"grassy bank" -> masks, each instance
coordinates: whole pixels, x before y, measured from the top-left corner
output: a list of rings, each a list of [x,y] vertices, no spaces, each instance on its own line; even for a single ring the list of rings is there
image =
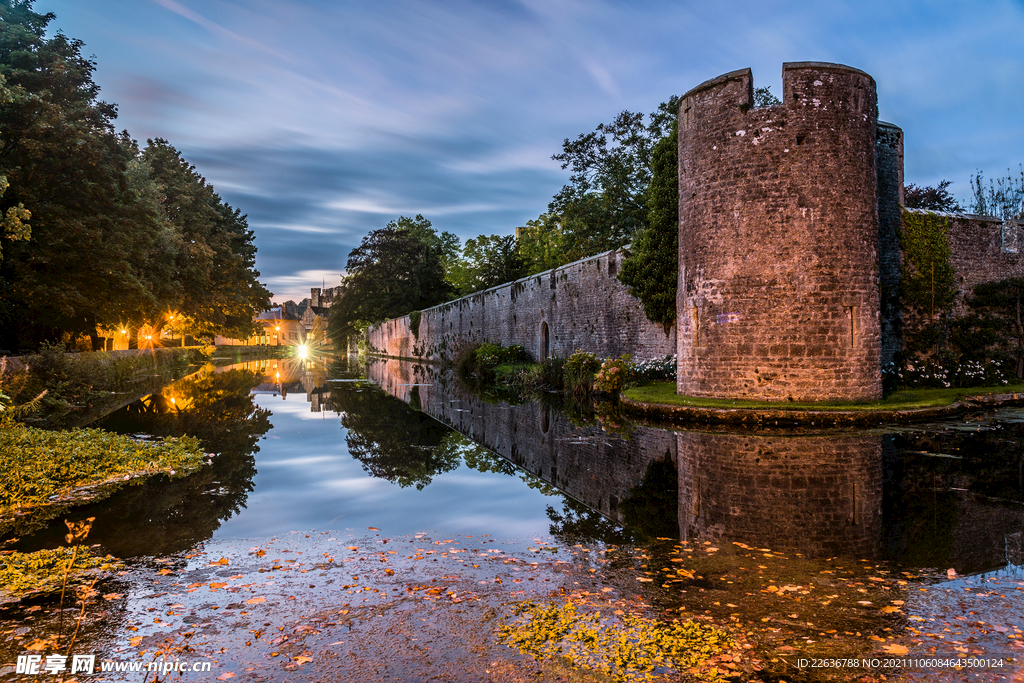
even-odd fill
[[[170,438],[158,443],[137,442],[127,437],[96,429],[52,431],[22,425],[7,419],[0,421],[0,533],[6,534],[17,524],[51,519],[67,507],[111,492],[128,481],[140,481],[152,475],[163,473],[173,476],[183,476],[198,469],[206,459],[197,439],[190,437]]]
[[[966,397],[1000,394],[1024,393],[1024,384],[992,387],[928,389],[907,389],[898,391],[881,400],[861,402],[776,402],[695,397],[676,394],[675,382],[656,382],[624,390],[622,395],[629,400],[663,405],[721,409],[737,408],[806,411],[871,411],[884,410],[901,411],[952,405]]]

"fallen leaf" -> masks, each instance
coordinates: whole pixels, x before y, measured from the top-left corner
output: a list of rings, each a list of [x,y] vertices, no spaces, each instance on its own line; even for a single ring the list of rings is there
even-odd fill
[[[885,614],[901,612],[900,611],[899,607],[893,606],[886,606],[881,609],[881,612]]]
[[[891,644],[884,647],[883,649],[887,654],[904,656],[908,654],[909,652],[908,648],[904,646],[896,644]]]
[[[210,589],[214,590],[227,587],[227,582],[211,582],[209,585]]]
[[[245,601],[247,605],[248,604],[252,604],[265,603],[267,598],[261,596],[259,597],[255,597]]]
[[[25,649],[32,651],[42,650],[47,648],[50,644],[48,640],[41,639],[37,639],[32,643],[28,645]]]
[[[105,595],[104,593],[103,598],[107,600],[114,600],[122,598],[124,594],[114,593],[110,593]]]
[[[229,563],[228,559],[227,558],[222,556],[223,557],[219,560],[214,562],[209,563],[207,566],[223,565],[228,565]]]
[[[170,570],[165,568],[160,570],[157,573],[160,575],[168,575],[174,573]]]
[[[217,680],[226,680],[237,676],[233,673],[229,672],[225,672],[225,673],[217,677]]]
[[[370,530],[377,531],[381,529],[375,527],[369,526],[371,527],[367,527],[369,531]]]
[[[143,637],[141,636],[136,636],[129,639],[129,643],[132,647],[136,647],[141,644]]]
[[[312,661],[312,658],[303,656],[299,655],[301,656],[296,656],[293,661],[301,665],[302,664],[306,662]]]

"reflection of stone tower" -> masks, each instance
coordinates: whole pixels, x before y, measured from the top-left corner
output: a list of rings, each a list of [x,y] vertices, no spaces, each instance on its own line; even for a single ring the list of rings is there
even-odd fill
[[[859,70],[835,64],[791,63],[783,66],[783,105],[754,109],[751,70],[731,72],[698,86],[682,98],[679,111],[680,238],[678,316],[678,391],[687,395],[778,400],[872,399],[880,397],[879,246],[876,162],[876,100],[874,79]]]
[[[681,432],[677,436],[680,529],[684,538],[735,541],[776,549],[795,549],[810,556],[844,555],[870,559],[879,555],[882,537],[882,436],[864,434],[845,434],[830,436],[794,436]]]

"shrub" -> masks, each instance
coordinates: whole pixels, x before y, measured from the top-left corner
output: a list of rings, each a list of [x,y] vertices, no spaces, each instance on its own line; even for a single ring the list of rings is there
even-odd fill
[[[634,381],[655,381],[676,380],[677,374],[676,355],[667,355],[663,358],[659,359],[651,359],[643,361],[633,366],[633,375]]]
[[[567,359],[554,356],[543,361],[540,367],[541,381],[546,386],[560,391],[564,385],[564,367]]]
[[[608,359],[603,362],[600,369],[595,376],[594,385],[594,390],[603,393],[611,395],[613,399],[617,398],[619,393],[626,384],[631,381],[632,373],[629,354],[624,354],[620,359]]]
[[[586,398],[591,392],[594,381],[594,376],[600,367],[600,362],[594,353],[577,350],[564,363],[564,387],[567,392],[578,398]]]

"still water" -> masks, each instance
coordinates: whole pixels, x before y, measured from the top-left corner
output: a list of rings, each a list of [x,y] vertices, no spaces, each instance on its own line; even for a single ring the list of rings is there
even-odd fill
[[[1008,409],[936,424],[851,431],[670,429],[633,424],[605,409],[535,399],[518,403],[477,397],[429,367],[390,360],[359,364],[354,359],[268,360],[205,369],[105,418],[98,426],[128,434],[198,436],[214,463],[191,477],[126,487],[107,500],[72,514],[98,518],[90,539],[122,559],[179,556],[208,543],[255,542],[296,532],[378,529],[381,534],[548,542],[564,549],[637,548],[645,598],[654,606],[761,626],[779,634],[774,647],[814,653],[815,644],[828,637],[889,638],[908,632],[924,653],[948,644],[950,653],[1020,656],[1024,582],[1024,410]],[[65,530],[58,524],[22,539],[20,549],[58,546]],[[978,634],[938,628],[970,613]]]

